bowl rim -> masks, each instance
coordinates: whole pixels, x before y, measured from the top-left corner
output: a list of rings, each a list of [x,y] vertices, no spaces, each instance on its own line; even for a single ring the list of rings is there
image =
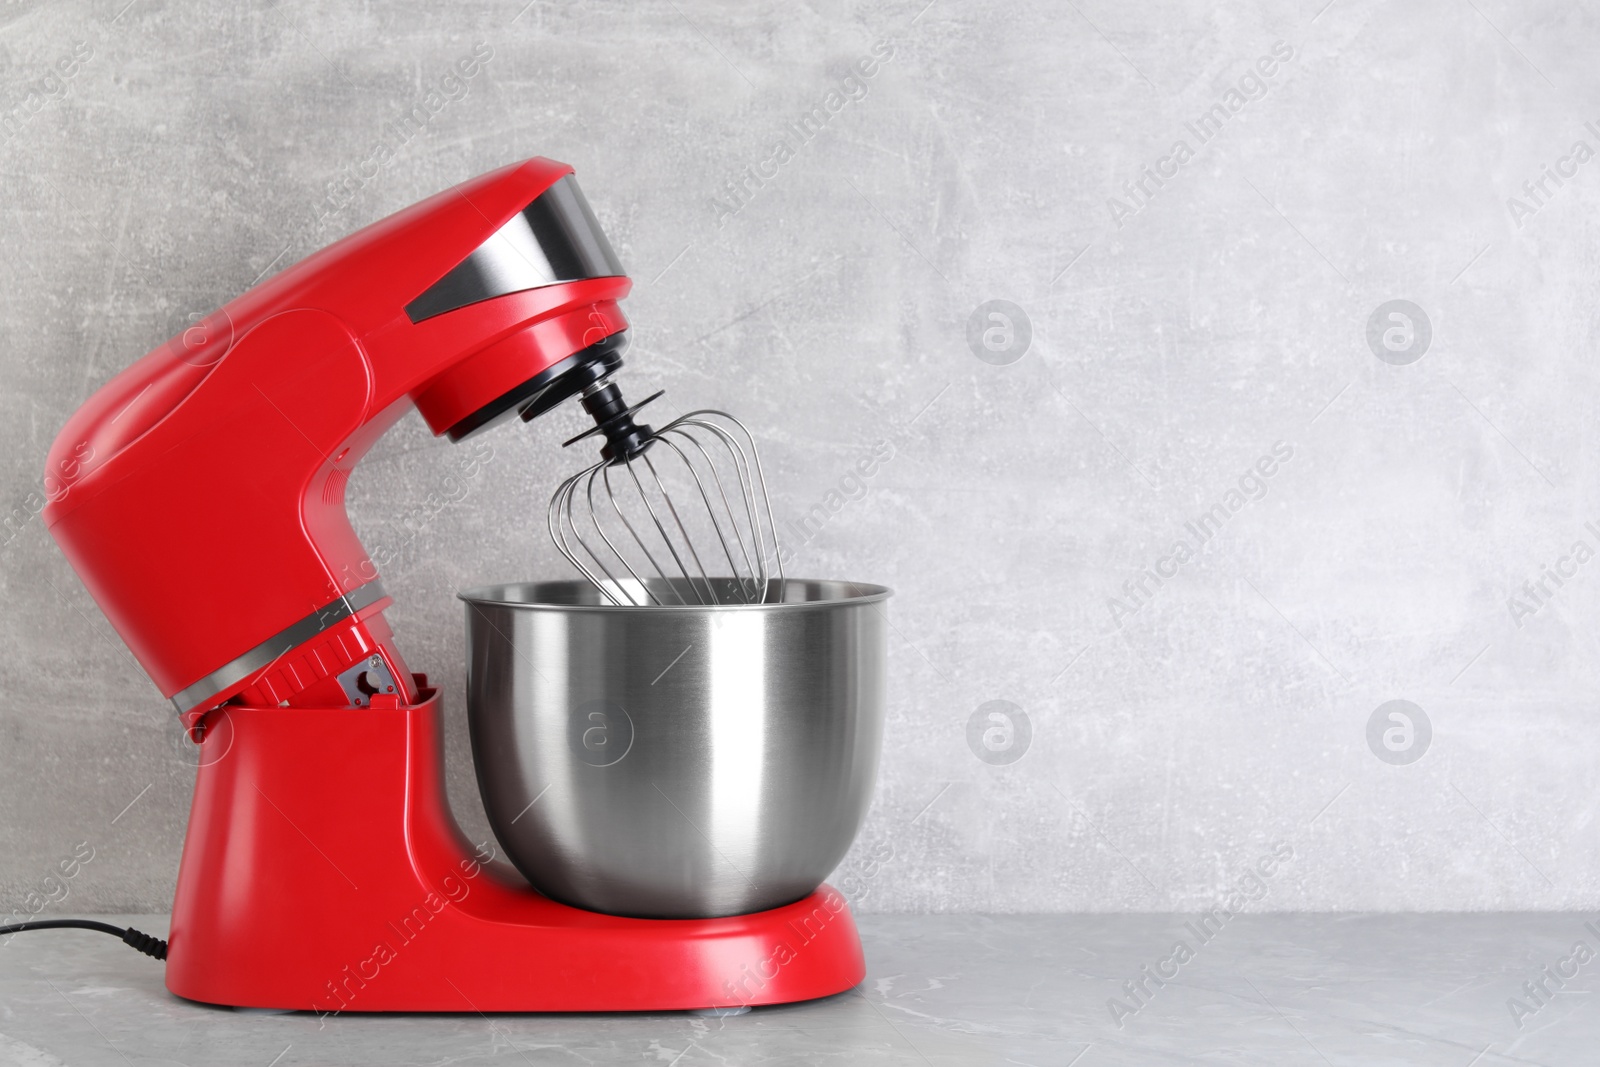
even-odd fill
[[[457,598],[469,605],[567,613],[574,612],[603,612],[716,614],[726,612],[790,612],[800,610],[835,609],[883,602],[895,594],[890,587],[877,584],[837,579],[786,577],[783,581],[854,589],[858,592],[835,599],[828,599],[754,604],[738,603],[708,605],[682,604],[619,605],[608,603],[580,604],[508,599],[507,591],[537,586],[565,586],[588,590],[595,587],[586,579],[556,579],[493,583],[456,591]]]

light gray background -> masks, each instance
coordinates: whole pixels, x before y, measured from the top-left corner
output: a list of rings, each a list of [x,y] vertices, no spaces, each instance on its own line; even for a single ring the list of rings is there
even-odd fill
[[[1596,17],[1571,4],[1487,0],[972,4],[765,4],[735,12],[707,3],[185,4],[98,2],[0,6],[0,101],[9,109],[81,40],[93,58],[0,146],[4,250],[0,258],[0,460],[5,504],[29,516],[49,443],[68,415],[105,379],[262,275],[453,182],[536,153],[570,162],[635,281],[627,390],[734,410],[761,436],[779,518],[799,518],[883,437],[896,455],[798,554],[798,572],[893,585],[890,716],[875,808],[839,878],[863,910],[1154,910],[1210,907],[1277,841],[1294,848],[1255,909],[1557,909],[1600,903],[1595,662],[1600,563],[1589,563],[1519,627],[1506,601],[1600,519],[1600,475],[1589,461],[1600,162],[1590,162],[1519,228],[1506,203],[1600,119]],[[0,889],[10,910],[83,840],[96,852],[53,911],[162,910],[169,906],[193,775],[173,717],[32,515],[0,550]],[[463,457],[408,416],[351,481],[350,511],[369,548],[404,546],[385,576],[402,647],[448,691],[451,797],[469,832],[484,834],[462,719],[463,633],[455,586],[568,573],[543,533],[544,499],[579,458],[558,449],[584,418],[573,408],[487,438],[495,453],[464,498],[419,521]],[[895,53],[854,101],[723,226],[710,200],[883,38]],[[1117,627],[1107,604],[1279,441],[1294,457],[1146,607]],[[1201,114],[1281,39],[1295,56],[1145,207],[1117,225],[1107,206]],[[327,221],[315,206],[448,67],[481,40],[495,50],[484,72]],[[1380,362],[1367,345],[1367,318],[1390,299],[1414,300],[1432,321],[1432,346],[1409,367]],[[1389,699],[1413,700],[1432,720],[1432,745],[1417,763],[1391,766],[1368,749],[1367,719]],[[989,299],[1013,300],[1031,320],[1031,349],[1006,367],[980,362],[966,340],[969,316]],[[968,718],[989,700],[1010,700],[1029,716],[1032,746],[1016,763],[987,764],[968,747]]]

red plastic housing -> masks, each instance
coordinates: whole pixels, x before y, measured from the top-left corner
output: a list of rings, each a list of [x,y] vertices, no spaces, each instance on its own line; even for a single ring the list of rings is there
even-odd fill
[[[423,689],[421,703],[402,708],[394,698],[376,698],[370,708],[226,707],[208,717],[171,926],[166,985],[181,997],[221,1004],[320,1011],[577,1011],[670,1010],[768,1004],[816,998],[848,990],[864,978],[864,960],[851,912],[841,896],[827,885],[800,902],[764,913],[708,920],[636,920],[584,911],[540,897],[504,862],[483,862],[491,847],[472,848],[450,816],[443,788],[437,693]]]
[[[376,572],[347,519],[343,496],[349,473],[376,439],[413,404],[438,434],[584,348],[627,327],[617,302],[631,286],[624,276],[569,281],[496,297],[413,323],[404,308],[572,168],[534,158],[464,183],[351,235],[254,288],[116,376],[71,417],[53,445],[47,462],[45,522],[95,599],[164,695],[173,698],[316,613],[346,607],[338,601],[372,579]],[[202,711],[247,689],[269,669],[205,691],[203,707],[181,699],[179,711]],[[355,644],[379,648],[396,680],[410,676],[382,633],[362,633]],[[312,683],[323,661],[311,658],[300,668]]]

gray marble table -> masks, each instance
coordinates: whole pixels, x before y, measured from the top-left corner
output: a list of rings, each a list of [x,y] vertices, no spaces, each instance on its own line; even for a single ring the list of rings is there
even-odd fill
[[[998,1064],[1091,1066],[1146,1063],[1362,1065],[1423,1064],[1447,1067],[1600,1063],[1600,1011],[1593,1000],[1600,960],[1573,951],[1579,942],[1600,952],[1599,917],[1579,914],[1481,914],[1473,915],[1242,915],[1203,940],[1190,917],[1159,915],[995,916],[861,916],[870,976],[858,989],[835,998],[720,1019],[684,1014],[343,1016],[247,1014],[180,1001],[164,991],[160,966],[106,935],[74,931],[29,932],[0,945],[0,1064],[81,1065],[523,1064],[532,1065]],[[162,917],[122,917],[149,932],[165,931]]]

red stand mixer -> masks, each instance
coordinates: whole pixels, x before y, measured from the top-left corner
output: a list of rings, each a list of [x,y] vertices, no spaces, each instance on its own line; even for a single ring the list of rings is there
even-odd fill
[[[182,997],[224,1005],[310,1010],[540,1011],[701,1009],[796,1001],[844,991],[865,976],[859,939],[845,900],[827,886],[776,910],[710,919],[638,919],[584,910],[549,900],[464,838],[450,813],[443,788],[439,693],[405,665],[382,613],[391,602],[345,514],[344,488],[352,470],[376,439],[414,404],[434,433],[460,440],[514,414],[527,420],[578,394],[614,443],[626,440],[626,407],[606,378],[620,366],[628,326],[617,303],[631,286],[565,165],[537,158],[471,180],[353,234],[239,297],[111,380],[70,419],[48,455],[46,523],[101,608],[202,747],[171,923],[166,985]]]

